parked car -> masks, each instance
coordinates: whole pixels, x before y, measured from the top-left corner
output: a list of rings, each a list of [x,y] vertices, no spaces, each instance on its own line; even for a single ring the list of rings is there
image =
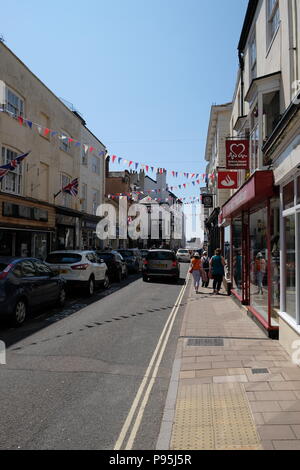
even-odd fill
[[[115,251],[108,251],[102,252],[96,251],[97,255],[99,259],[103,259],[108,269],[108,275],[111,282],[121,282],[121,280],[127,278],[128,274],[128,269],[126,263],[121,254]]]
[[[191,258],[191,256],[189,250],[185,249],[179,249],[176,254],[176,257],[179,262],[190,262]]]
[[[176,283],[180,276],[180,269],[178,261],[174,252],[170,250],[162,250],[159,249],[155,250],[151,250],[144,261],[143,272],[143,280],[146,282],[154,278],[163,277],[173,279]]]
[[[55,303],[63,307],[66,297],[66,282],[59,276],[54,274],[52,270],[42,261],[32,258],[0,257],[0,312],[1,316],[9,317],[12,322],[15,326],[19,326],[23,324],[26,319],[29,312],[44,305]]]
[[[66,280],[68,285],[72,286],[76,285],[83,286],[88,296],[92,296],[94,293],[97,285],[102,285],[105,289],[109,287],[110,282],[108,274],[108,268],[104,261],[99,259],[95,251],[65,250],[50,252],[45,261],[50,268],[61,275]]]
[[[135,248],[131,249],[121,249],[117,250],[122,256],[124,259],[126,263],[129,272],[133,272],[138,273],[142,270],[143,263],[141,254],[139,250]]]

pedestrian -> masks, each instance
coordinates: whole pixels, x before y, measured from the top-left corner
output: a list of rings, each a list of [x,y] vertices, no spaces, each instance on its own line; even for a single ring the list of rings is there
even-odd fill
[[[257,294],[263,294],[263,282],[266,270],[266,262],[261,252],[259,252],[256,257],[255,262],[255,268],[257,283],[258,290]]]
[[[221,254],[221,249],[216,249],[215,252],[215,256],[212,257],[210,261],[210,271],[212,275],[213,279],[213,294],[219,294],[223,280],[223,278],[225,274],[224,267],[226,264],[226,262],[224,258]]]
[[[202,266],[200,256],[198,252],[197,251],[194,255],[194,256],[191,261],[191,264],[190,273],[192,273],[194,279],[194,283],[195,291],[198,295],[198,293],[201,277],[201,272]]]
[[[209,286],[209,279],[210,263],[209,265],[210,260],[206,251],[204,251],[201,259],[202,267],[202,287],[208,288]]]

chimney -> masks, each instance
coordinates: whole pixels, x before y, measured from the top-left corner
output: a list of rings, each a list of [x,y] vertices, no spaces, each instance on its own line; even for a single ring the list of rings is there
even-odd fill
[[[167,181],[166,183],[167,178],[167,174],[166,170],[162,170],[164,171],[161,173],[161,169],[158,169],[157,176],[157,188],[163,191],[165,191],[167,186]]]

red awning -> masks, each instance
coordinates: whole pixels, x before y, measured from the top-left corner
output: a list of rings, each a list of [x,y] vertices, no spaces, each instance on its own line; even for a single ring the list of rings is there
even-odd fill
[[[246,210],[267,199],[275,195],[274,188],[274,176],[273,171],[269,170],[264,171],[256,171],[232,197],[227,202],[222,208],[223,218],[230,218],[244,210]]]

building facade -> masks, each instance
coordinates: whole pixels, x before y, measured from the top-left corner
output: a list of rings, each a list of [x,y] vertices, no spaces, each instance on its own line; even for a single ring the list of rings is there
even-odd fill
[[[239,188],[222,207],[219,224],[222,229],[224,249],[227,253],[228,264],[233,287],[232,293],[247,307],[249,313],[270,336],[279,336],[280,341],[291,354],[293,350],[293,341],[300,336],[300,291],[299,208],[300,130],[299,103],[300,40],[299,36],[300,10],[297,0],[250,0],[248,6],[238,47],[239,69],[233,101],[233,109],[230,122],[230,136],[250,141],[250,166],[248,171],[239,170]]]
[[[33,256],[43,258],[53,249],[81,248],[85,245],[82,229],[92,222],[86,216],[94,216],[92,188],[97,192],[97,203],[104,199],[104,155],[99,160],[96,173],[93,168],[91,146],[99,153],[106,148],[90,133],[80,115],[74,112],[52,93],[4,44],[0,42],[0,59],[1,63],[0,78],[0,129],[1,165],[5,165],[27,151],[32,151],[14,171],[9,171],[0,184],[0,254],[19,256]],[[79,196],[75,197],[59,191],[77,177],[79,179]],[[82,165],[83,143],[89,144],[89,166]]]

